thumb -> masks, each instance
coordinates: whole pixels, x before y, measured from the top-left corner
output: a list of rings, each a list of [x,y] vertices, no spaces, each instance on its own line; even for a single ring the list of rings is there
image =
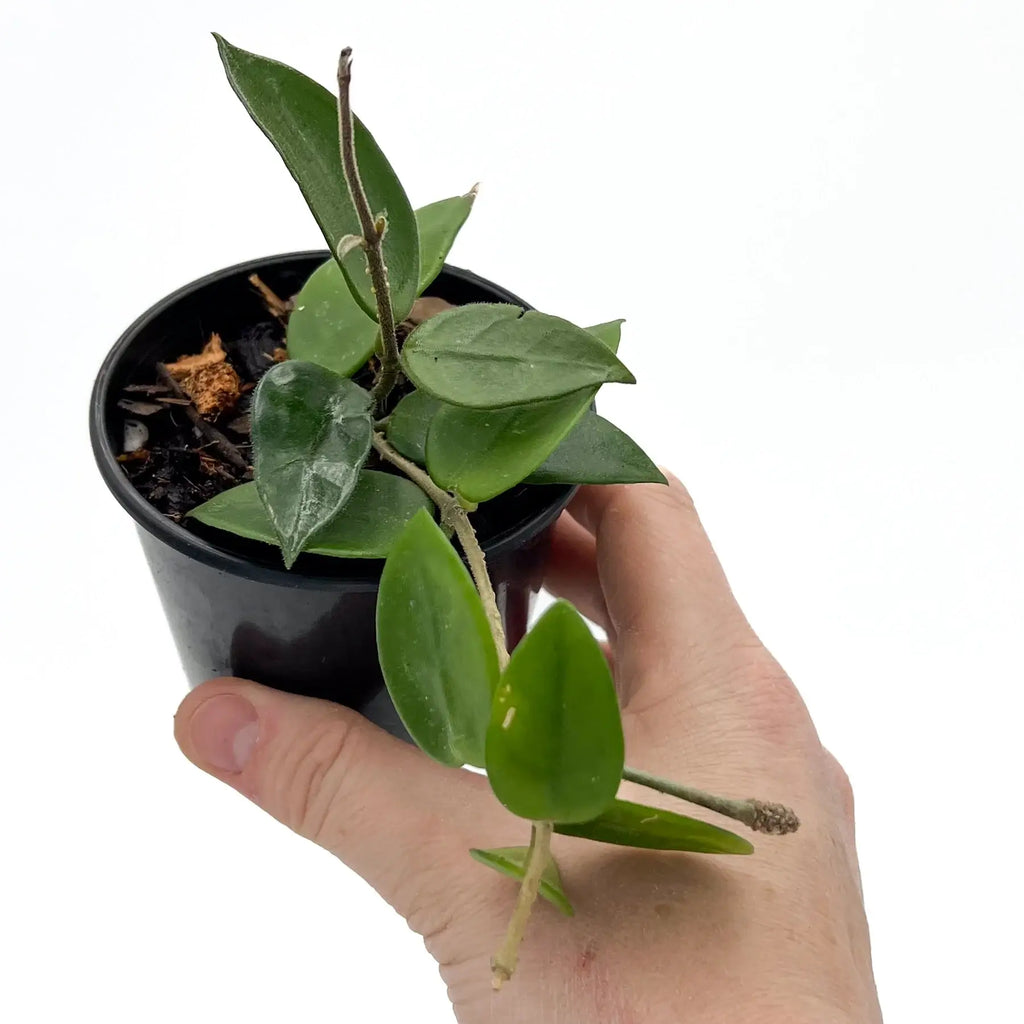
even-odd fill
[[[433,915],[444,912],[465,869],[473,825],[486,811],[486,781],[479,776],[433,762],[414,747],[386,733],[350,709],[328,702],[285,693],[243,680],[228,678],[209,681],[188,694],[175,715],[175,738],[186,757],[202,769],[236,789],[293,830],[335,854],[361,876],[421,933],[430,928]]]

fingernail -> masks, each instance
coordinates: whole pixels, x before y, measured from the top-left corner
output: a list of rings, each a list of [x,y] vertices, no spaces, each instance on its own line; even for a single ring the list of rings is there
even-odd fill
[[[192,746],[199,759],[221,771],[239,773],[245,768],[259,737],[259,720],[255,709],[249,701],[235,694],[223,693],[207,699],[193,713],[189,727]]]

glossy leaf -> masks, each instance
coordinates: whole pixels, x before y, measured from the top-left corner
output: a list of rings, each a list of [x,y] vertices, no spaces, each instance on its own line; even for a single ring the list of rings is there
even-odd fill
[[[259,382],[252,405],[252,434],[255,456],[254,474],[256,486],[279,540],[286,566],[290,567],[314,534],[337,515],[352,493],[370,449],[372,432],[371,398],[368,392],[347,379],[313,363],[289,360],[273,367]]]
[[[465,498],[474,502],[489,500],[528,477],[562,441],[585,412],[593,397],[593,389],[587,389],[568,396],[509,408],[480,410],[442,404],[430,425],[426,451],[427,467],[432,478],[443,487],[456,490]]]
[[[554,603],[515,649],[496,691],[486,742],[486,766],[491,785],[498,799],[513,813],[527,819],[566,822],[591,820],[611,804],[617,791],[623,767],[623,737],[620,713],[609,666],[600,648],[579,613],[564,600]]]
[[[527,483],[542,484],[569,483],[600,484],[653,482],[667,484],[662,473],[636,443],[620,429],[596,414],[589,413],[584,415],[556,449],[527,479]]]
[[[430,441],[426,448],[427,465],[432,476],[440,485],[456,490],[469,500],[479,502],[491,499],[521,482],[561,482],[535,479],[530,475],[540,470],[544,461],[573,436],[574,428],[591,404],[598,388],[576,391],[561,398],[498,410],[480,410],[437,403],[436,418],[430,424]],[[622,319],[585,328],[613,352],[618,348]],[[560,463],[555,470],[564,470]]]
[[[420,465],[426,465],[426,446],[429,427],[434,417],[442,407],[442,403],[422,391],[414,390],[401,399],[390,416],[386,430],[387,438],[399,453]]]
[[[465,305],[440,314],[420,325],[408,338],[403,349],[403,365],[413,384],[445,402],[475,408],[493,408],[524,404],[559,396],[612,381],[635,383],[635,379],[611,351],[590,333],[559,318],[501,303]]]
[[[242,50],[215,35],[228,80],[247,111],[278,151],[296,181],[335,255],[343,237],[362,233],[342,169],[339,148],[337,101],[331,92],[294,69],[276,61]],[[408,314],[419,288],[419,240],[414,212],[397,177],[368,130],[355,118],[355,147],[361,178],[374,215],[386,213],[387,225],[383,245],[396,321],[400,321]],[[376,307],[362,251],[357,248],[342,259],[345,275],[356,298],[370,317],[377,318]]]
[[[555,824],[554,830],[559,833],[617,845],[650,849],[717,854],[751,854],[754,848],[746,839],[714,825],[668,811],[622,800],[616,801],[599,816],[587,822]]]
[[[383,570],[377,603],[377,640],[380,663],[391,699],[412,738],[428,755],[447,765],[484,765],[484,746],[492,699],[499,675],[497,655],[483,606],[466,567],[427,511],[416,513],[395,543]]]
[[[352,493],[341,512],[314,534],[304,550],[309,553],[344,558],[385,558],[412,515],[422,509],[431,509],[432,503],[414,483],[397,475],[363,469]],[[225,491],[193,510],[189,515],[206,525],[251,539],[279,546],[279,541],[254,483],[245,483]]]
[[[456,237],[469,215],[476,197],[475,189],[466,195],[453,197],[430,204],[415,211],[419,236],[420,265],[419,290],[420,294],[431,284],[440,272]]]
[[[469,853],[477,861],[488,866],[501,873],[521,881],[525,874],[525,865],[529,850],[527,846],[487,849],[470,849]],[[573,916],[574,910],[564,891],[556,862],[551,858],[542,876],[538,892],[566,916]]]
[[[294,308],[288,319],[287,343],[289,358],[317,363],[343,376],[350,376],[363,367],[373,353],[378,330],[377,323],[367,315],[353,296],[335,259],[329,259],[313,272],[294,300]]]

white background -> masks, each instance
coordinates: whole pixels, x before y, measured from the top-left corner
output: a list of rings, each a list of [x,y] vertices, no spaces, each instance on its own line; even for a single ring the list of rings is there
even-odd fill
[[[150,304],[189,279],[248,257],[320,245],[317,231],[288,175],[224,83],[209,29],[331,82],[338,47],[356,47],[356,105],[403,178],[415,206],[483,183],[479,201],[452,257],[546,309],[582,323],[627,317],[622,353],[642,384],[607,390],[603,409],[689,484],[749,618],[801,687],[825,741],[848,769],[857,792],[861,857],[882,1002],[890,1021],[1008,1020],[1019,1003],[1021,582],[1024,235],[1024,9],[1016,0],[791,2],[460,3],[180,0],[173,4],[17,0],[5,9],[0,66],[4,145],[2,211],[4,500],[1,927],[6,936],[0,1018],[23,1023],[101,1017],[104,1021],[450,1021],[444,990],[418,939],[353,874],[184,761],[170,734],[183,683],[130,522],[102,487],[87,447],[86,406],[92,375],[123,328]]]

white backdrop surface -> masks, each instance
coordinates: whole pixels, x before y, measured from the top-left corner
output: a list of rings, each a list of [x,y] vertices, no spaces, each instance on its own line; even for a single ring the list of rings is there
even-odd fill
[[[3,888],[0,923],[6,948],[0,1018],[24,1024],[96,1017],[110,1022],[451,1021],[444,989],[418,939],[355,875],[183,760],[170,732],[183,681],[131,524],[102,487],[88,451],[85,410],[91,380],[106,350],[137,313],[187,280],[249,257],[320,245],[317,231],[287,173],[226,86],[209,31],[297,66],[330,85],[338,47],[356,48],[356,103],[419,205],[483,182],[479,201],[451,259],[506,285],[540,308],[585,323],[627,317],[622,350],[641,386],[609,390],[603,409],[689,484],[747,616],[802,690],[825,742],[850,772],[857,796],[859,844],[882,1003],[889,1021],[1009,1020],[1018,1004],[1020,714],[1024,494],[1021,459],[1024,309],[1024,8],[1014,0],[802,2],[460,3],[185,0],[166,5],[16,0],[5,8],[0,64],[5,138],[0,204],[5,337],[4,498]]]

